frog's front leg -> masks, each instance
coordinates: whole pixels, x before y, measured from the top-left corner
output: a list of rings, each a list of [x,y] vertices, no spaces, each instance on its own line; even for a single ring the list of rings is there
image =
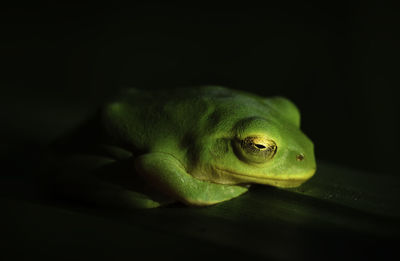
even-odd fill
[[[183,166],[176,158],[169,154],[163,153],[152,153],[143,155],[136,159],[135,164],[138,171],[143,177],[145,179],[158,189],[162,191],[172,198],[189,205],[205,206],[214,204],[234,198],[244,193],[248,190],[246,187],[235,185],[230,185],[218,184],[200,180],[197,179],[188,174]]]

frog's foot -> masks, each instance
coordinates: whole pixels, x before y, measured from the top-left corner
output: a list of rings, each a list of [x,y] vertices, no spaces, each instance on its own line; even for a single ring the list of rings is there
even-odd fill
[[[143,155],[136,159],[136,163],[135,165],[138,171],[147,181],[172,198],[188,205],[203,206],[210,205],[232,199],[246,192],[249,189],[243,186],[218,184],[200,180],[197,179],[188,174],[180,162],[170,154],[162,153],[152,153]]]
[[[139,180],[135,174],[130,172],[122,163],[109,158],[85,155],[80,155],[67,160],[65,167],[52,178],[50,184],[57,193],[67,197],[85,201],[91,204],[109,207],[136,208],[153,208],[168,204],[174,201],[167,197],[149,190],[143,185],[143,181]]]

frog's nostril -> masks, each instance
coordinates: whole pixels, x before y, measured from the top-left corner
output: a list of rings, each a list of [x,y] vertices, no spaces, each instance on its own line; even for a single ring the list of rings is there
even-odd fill
[[[297,161],[301,161],[304,160],[304,155],[301,153],[297,155],[296,158]]]

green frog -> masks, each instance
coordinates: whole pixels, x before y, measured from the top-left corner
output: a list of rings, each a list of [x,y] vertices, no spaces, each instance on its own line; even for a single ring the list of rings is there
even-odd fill
[[[312,177],[316,170],[313,143],[300,129],[300,112],[290,100],[279,96],[266,98],[242,91],[216,86],[202,86],[204,87],[154,91],[134,89],[125,89],[111,101],[103,105],[96,115],[80,128],[56,146],[57,168],[46,178],[61,193],[82,198],[101,204],[138,208],[152,208],[175,202],[180,202],[192,206],[204,206],[211,205],[235,198],[246,192],[251,184],[261,184],[283,188],[297,187]]]

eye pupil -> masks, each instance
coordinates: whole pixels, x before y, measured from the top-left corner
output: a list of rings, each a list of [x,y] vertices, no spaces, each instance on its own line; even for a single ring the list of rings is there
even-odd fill
[[[265,149],[266,147],[264,145],[260,144],[255,144],[254,146],[258,148],[259,149]]]

